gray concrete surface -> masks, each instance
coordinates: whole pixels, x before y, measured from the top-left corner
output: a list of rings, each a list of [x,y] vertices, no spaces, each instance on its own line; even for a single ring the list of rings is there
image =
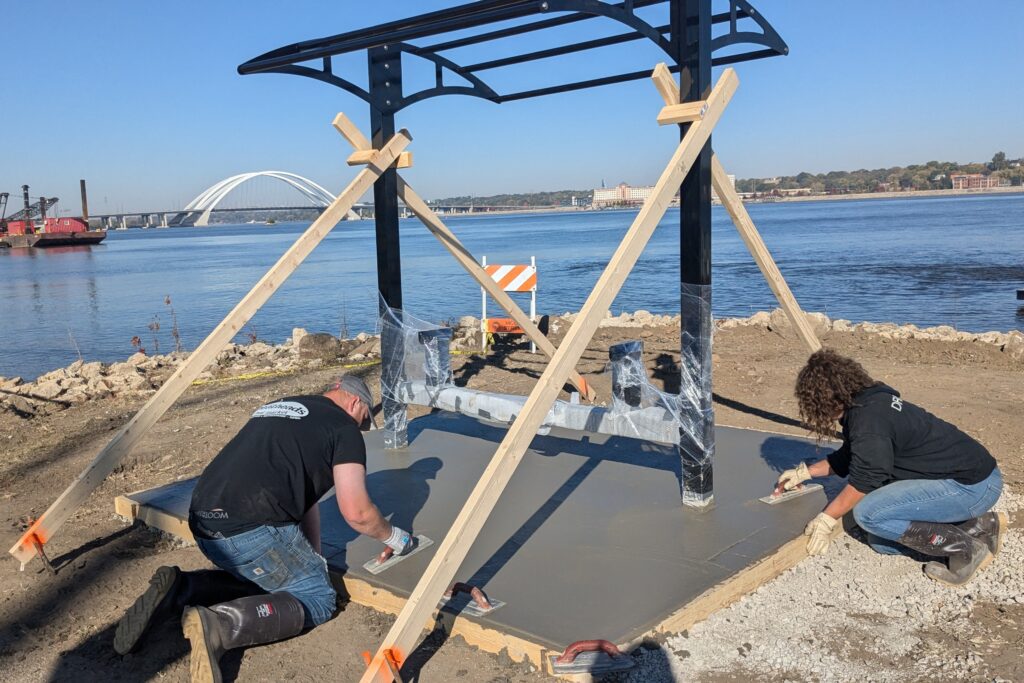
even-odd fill
[[[621,642],[640,635],[704,591],[768,555],[802,533],[804,525],[825,506],[822,491],[771,507],[756,500],[771,490],[779,471],[817,455],[814,443],[799,438],[719,426],[716,431],[715,506],[706,512],[682,507],[679,495],[679,458],[673,448],[636,440],[553,429],[549,436],[537,436],[456,576],[508,604],[479,620],[499,630],[559,649],[576,640],[598,638]],[[368,487],[375,502],[393,523],[440,543],[506,432],[462,415],[437,413],[410,421],[408,449],[384,451],[382,431],[367,433]],[[404,596],[409,594],[436,551],[436,545],[375,576],[361,566],[383,548],[377,540],[357,536],[343,521],[332,498],[321,503],[324,554],[332,566]],[[181,505],[181,485],[171,491]],[[166,508],[159,496],[150,504]]]

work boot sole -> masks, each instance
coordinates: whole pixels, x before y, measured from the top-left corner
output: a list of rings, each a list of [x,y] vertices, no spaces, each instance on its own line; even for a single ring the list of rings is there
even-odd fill
[[[925,574],[931,579],[940,583],[953,587],[959,587],[964,585],[971,581],[976,575],[987,567],[993,561],[993,555],[984,544],[982,544],[985,548],[985,556],[974,571],[962,581],[958,582],[944,579],[939,575],[930,573],[925,570]],[[946,566],[938,562],[930,562],[925,566],[931,565],[935,565],[951,575],[955,576]]]
[[[113,643],[115,651],[122,656],[134,651],[158,614],[165,605],[168,598],[172,593],[180,571],[176,567],[164,566],[157,569],[151,578],[149,587],[126,612],[117,625]]]
[[[210,646],[207,638],[208,626],[204,619],[206,609],[201,607],[187,607],[184,612],[182,618],[182,627],[184,636],[189,640],[191,645],[190,674],[192,683],[222,683],[219,660]]]

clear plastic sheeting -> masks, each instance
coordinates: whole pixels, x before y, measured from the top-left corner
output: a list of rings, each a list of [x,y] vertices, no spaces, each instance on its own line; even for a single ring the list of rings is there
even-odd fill
[[[618,434],[635,438],[676,444],[686,416],[680,409],[679,396],[658,390],[649,382],[643,359],[643,342],[637,339],[610,346],[609,355],[612,378],[612,404],[609,413],[618,427]]]
[[[401,385],[410,382],[421,384],[430,394],[448,386],[453,386],[449,351],[452,334],[451,329],[420,319],[402,310],[390,308],[381,300],[378,331],[381,336],[381,352],[382,358],[381,391],[384,414],[385,446],[389,448],[401,448],[407,445],[407,400],[401,396]]]
[[[713,322],[711,314],[711,286],[683,283],[681,287],[681,315],[682,321],[680,390],[678,398],[680,413],[680,432],[679,447],[682,464],[682,500],[685,505],[704,506],[711,503],[713,496],[714,417],[712,398],[712,340]]]

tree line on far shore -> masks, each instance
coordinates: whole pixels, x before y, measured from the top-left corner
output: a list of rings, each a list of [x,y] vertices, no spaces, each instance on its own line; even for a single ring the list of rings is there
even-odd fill
[[[817,174],[803,172],[793,176],[781,176],[773,178],[750,178],[737,180],[736,187],[739,192],[771,193],[776,190],[807,190],[809,194],[838,194],[953,189],[951,176],[959,174],[976,174],[991,175],[1012,186],[1021,186],[1024,182],[1024,159],[1009,160],[1006,154],[1001,151],[995,154],[990,162],[961,164],[953,162],[930,161],[924,164],[868,170],[839,171]]]

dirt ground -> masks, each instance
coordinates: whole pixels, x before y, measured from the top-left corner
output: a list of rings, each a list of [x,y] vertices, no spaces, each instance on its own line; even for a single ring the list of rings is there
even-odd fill
[[[22,573],[13,558],[0,563],[0,679],[14,681],[88,681],[188,680],[188,647],[175,623],[158,629],[140,653],[122,659],[110,645],[117,619],[145,587],[154,569],[167,563],[195,569],[207,565],[199,553],[139,526],[129,527],[113,514],[113,497],[197,474],[261,403],[286,395],[320,391],[334,373],[328,369],[269,378],[209,384],[190,389],[46,546],[57,573],[51,576],[35,561]],[[1019,492],[1024,476],[1024,364],[985,343],[887,339],[863,333],[829,332],[823,342],[861,361],[870,373],[900,390],[904,397],[957,424],[985,444],[999,460],[1008,484]],[[42,513],[140,406],[144,399],[107,399],[92,401],[49,416],[24,419],[10,413],[0,414],[0,516],[4,521],[0,539],[5,550],[19,538],[29,520]],[[798,343],[758,326],[719,330],[714,341],[715,416],[719,424],[801,434],[791,385],[806,355]],[[357,680],[363,669],[360,652],[376,648],[393,618],[350,603],[334,620],[310,633],[282,643],[230,653],[225,661],[226,680],[276,681]],[[460,640],[433,636],[415,654],[409,668],[414,680],[483,682],[548,680],[524,665],[477,651]],[[677,327],[641,329],[600,328],[579,368],[607,399],[611,380],[605,373],[607,345],[625,339],[642,337],[653,382],[671,391],[677,390],[679,335]],[[487,356],[458,356],[453,359],[456,384],[525,395],[543,370],[543,358],[515,348]],[[1020,653],[1024,651],[1024,611],[982,606],[978,617],[991,622],[991,642],[957,644],[983,652],[1000,642],[1002,680],[1024,680]],[[361,369],[376,391],[377,366]]]

